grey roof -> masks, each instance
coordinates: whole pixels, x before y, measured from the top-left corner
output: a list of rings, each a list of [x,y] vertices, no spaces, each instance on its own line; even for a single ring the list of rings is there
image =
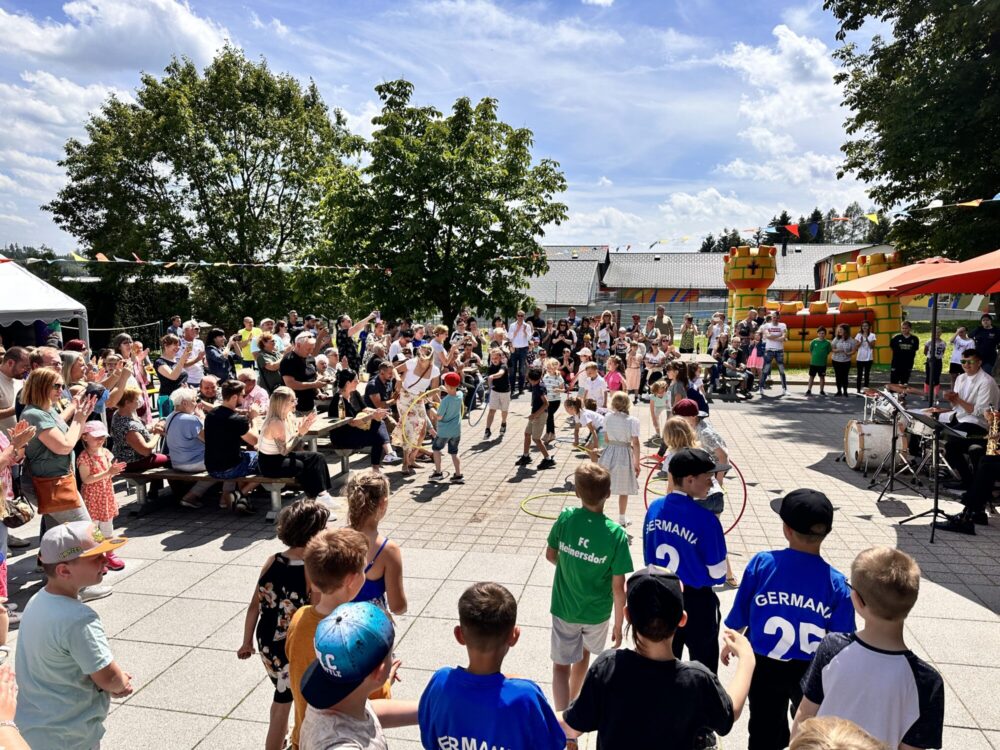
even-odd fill
[[[530,279],[527,292],[540,305],[574,305],[585,306],[594,300],[599,289],[598,260],[581,261],[577,260],[549,260],[549,271],[543,276]]]
[[[609,246],[605,245],[543,245],[548,261],[563,260],[596,261],[603,263],[608,260]]]

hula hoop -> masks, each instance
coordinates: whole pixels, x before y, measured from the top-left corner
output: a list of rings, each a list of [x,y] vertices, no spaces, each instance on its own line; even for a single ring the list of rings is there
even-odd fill
[[[488,391],[491,390],[486,387],[485,382],[481,380],[477,386],[474,392],[471,403],[473,408],[467,412],[468,422],[470,426],[476,426],[481,420],[484,413],[488,410]],[[477,402],[480,407],[478,414],[474,416],[476,410]]]
[[[562,497],[576,497],[576,493],[562,492],[548,492],[530,496],[521,501],[520,506],[520,510],[533,517],[545,520],[558,520],[558,516],[551,516],[538,513],[527,508],[527,504],[532,501],[544,498],[561,496]]]
[[[746,481],[742,472],[736,463],[730,459],[729,464],[737,473],[741,482],[743,490],[743,498],[741,507],[734,522],[728,528],[724,530],[724,535],[727,535],[737,526],[745,512],[748,501],[748,493]],[[654,478],[653,474],[657,467],[654,467],[648,472],[644,487],[644,501],[647,511],[649,507],[648,493],[650,482],[658,480],[663,481],[662,478]]]
[[[407,418],[409,414],[419,401],[429,396],[437,394],[441,392],[440,388],[436,389],[429,389],[416,397],[402,414],[400,420],[400,433],[403,439],[404,447],[411,450],[421,450],[423,445],[414,445],[410,441],[406,431]],[[460,406],[460,421],[464,416],[464,400]]]

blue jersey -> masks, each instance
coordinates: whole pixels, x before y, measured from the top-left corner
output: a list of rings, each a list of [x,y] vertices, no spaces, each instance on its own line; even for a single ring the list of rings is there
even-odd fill
[[[647,565],[652,564],[668,568],[676,574],[685,586],[696,588],[709,587],[725,581],[727,549],[722,528],[717,517],[686,494],[675,492],[653,502],[648,508],[643,526],[644,560]]]
[[[508,750],[564,750],[567,739],[540,686],[530,680],[506,677],[502,674],[474,675],[463,669],[447,667],[439,670],[432,676],[419,700],[418,719],[422,746],[428,750],[463,750],[467,748],[492,748]]]
[[[810,660],[827,632],[855,632],[855,617],[845,576],[817,555],[789,549],[756,553],[745,570],[733,607],[725,621],[726,626],[733,629],[747,628],[747,637],[756,653],[778,660]]]

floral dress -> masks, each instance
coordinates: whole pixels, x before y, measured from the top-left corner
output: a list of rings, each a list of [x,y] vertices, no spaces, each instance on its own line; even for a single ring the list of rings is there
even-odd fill
[[[285,554],[277,553],[273,562],[258,580],[257,590],[260,612],[255,633],[256,643],[266,671],[275,688],[274,703],[291,703],[293,699],[291,691],[288,664],[285,648],[287,632],[293,616],[298,608],[310,603],[303,561],[289,559]]]
[[[81,492],[89,514],[94,521],[103,522],[112,521],[118,514],[118,505],[115,498],[112,479],[106,477],[100,481],[81,485]],[[99,474],[108,470],[113,462],[113,455],[105,448],[101,448],[99,455],[94,455],[85,449],[79,456],[78,461],[79,466],[87,466],[91,475]]]

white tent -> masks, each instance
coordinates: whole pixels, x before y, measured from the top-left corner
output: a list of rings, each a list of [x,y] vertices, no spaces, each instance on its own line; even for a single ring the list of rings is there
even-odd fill
[[[80,338],[89,344],[89,332],[87,312],[83,305],[41,279],[17,263],[9,261],[0,254],[0,325],[9,325],[16,322],[30,325],[39,320],[44,322],[78,320]]]

